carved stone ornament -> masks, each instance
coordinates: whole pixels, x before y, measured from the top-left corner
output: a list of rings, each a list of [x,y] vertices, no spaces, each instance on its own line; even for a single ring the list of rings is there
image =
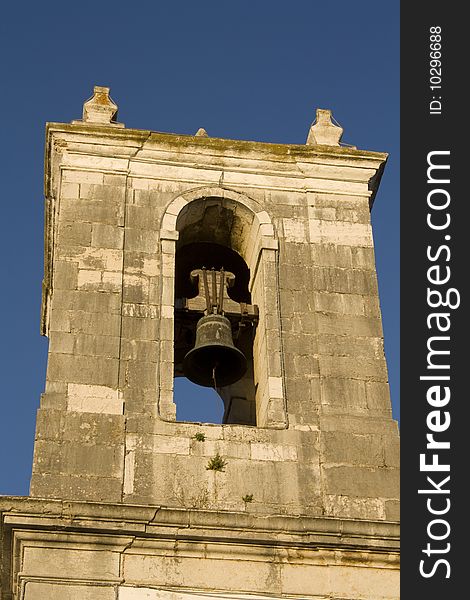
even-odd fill
[[[124,127],[124,124],[116,122],[118,107],[109,96],[110,88],[99,86],[94,86],[94,93],[92,97],[83,104],[83,118],[81,122],[100,125],[109,125],[121,127]]]
[[[317,109],[316,114],[316,120],[310,128],[306,144],[311,145],[319,144],[333,146],[339,146],[341,138],[343,133],[343,129],[332,122],[332,114],[330,110],[324,109]]]

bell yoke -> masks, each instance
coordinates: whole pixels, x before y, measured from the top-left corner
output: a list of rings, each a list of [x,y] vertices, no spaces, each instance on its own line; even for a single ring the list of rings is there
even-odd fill
[[[190,272],[193,280],[202,276],[206,306],[203,317],[197,321],[195,346],[185,356],[183,362],[183,371],[186,377],[195,383],[203,386],[217,388],[231,385],[243,377],[247,369],[247,360],[244,354],[234,344],[232,334],[232,322],[225,316],[224,307],[224,297],[227,287],[232,285],[235,278],[233,273],[211,269],[211,287],[209,285],[207,268]],[[238,322],[239,326],[245,325],[247,320],[256,320],[249,315],[245,305],[241,302]],[[257,311],[252,311],[257,315]],[[230,304],[234,302],[229,300]]]

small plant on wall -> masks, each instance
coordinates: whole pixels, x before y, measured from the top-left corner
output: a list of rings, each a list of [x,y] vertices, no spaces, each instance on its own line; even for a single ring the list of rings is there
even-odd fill
[[[218,452],[215,456],[210,459],[206,467],[206,470],[210,470],[219,471],[223,472],[226,465],[227,465],[227,461],[226,461],[221,457],[219,453]]]
[[[201,442],[205,441],[205,434],[201,432],[199,432],[194,435],[194,439]]]

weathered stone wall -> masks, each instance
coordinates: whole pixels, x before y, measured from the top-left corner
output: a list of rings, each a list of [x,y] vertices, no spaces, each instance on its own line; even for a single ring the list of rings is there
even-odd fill
[[[31,492],[33,496],[274,513],[317,515],[384,520],[397,519],[398,465],[396,424],[391,420],[369,212],[375,179],[386,158],[383,154],[325,146],[283,146],[79,125],[49,125],[46,188],[48,201],[46,286],[43,323],[50,340],[46,388],[39,411]],[[243,204],[257,222],[258,232],[244,242],[254,270],[257,263],[265,275],[253,287],[261,312],[255,343],[259,381],[264,378],[258,401],[265,419],[261,427],[175,423],[172,401],[173,369],[173,266],[178,215],[187,203],[198,197],[198,188]],[[217,452],[228,462],[223,472],[207,470],[208,462]],[[204,433],[205,441],[196,441],[194,433]]]
[[[10,579],[8,570],[3,572],[2,585],[5,600],[45,600],[204,600],[208,597],[223,600],[301,598],[342,600],[397,600],[399,596],[397,524],[272,516],[263,518],[237,513],[122,505],[25,499],[1,499],[0,514],[3,520],[4,546],[13,550],[4,554],[5,566],[9,557],[15,576]]]
[[[50,339],[46,387],[38,414],[30,498],[0,498],[0,598],[9,600],[169,600],[308,598],[314,600],[398,600],[398,443],[396,424],[391,420],[369,210],[387,155],[338,146],[342,130],[331,122],[329,111],[319,110],[305,147],[210,139],[200,130],[196,136],[178,136],[126,129],[114,120],[117,109],[106,88],[95,87],[94,97],[84,104],[83,122],[48,125],[46,151],[46,243],[42,330]],[[196,224],[206,227],[205,236],[227,239],[250,268],[250,294],[260,313],[252,349],[257,426],[176,422],[173,385],[175,258],[178,238],[197,241]],[[205,209],[215,215],[219,206],[223,219],[205,219]],[[209,468],[217,455],[222,458],[218,468]]]

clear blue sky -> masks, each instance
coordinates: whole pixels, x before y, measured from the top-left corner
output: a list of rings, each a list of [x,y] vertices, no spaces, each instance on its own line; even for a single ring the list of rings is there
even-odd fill
[[[211,136],[282,143],[304,143],[317,107],[330,108],[345,131],[343,141],[364,149],[390,152],[390,157],[372,214],[386,347],[395,419],[398,415],[399,321],[399,1],[341,0],[332,3],[309,0],[224,2],[220,0],[183,1],[89,2],[70,3],[45,0],[39,3],[7,3],[2,10],[0,33],[2,64],[2,233],[0,240],[3,256],[1,305],[2,331],[1,343],[0,494],[28,494],[36,411],[44,385],[47,341],[38,334],[43,264],[43,185],[44,129],[46,121],[67,122],[81,117],[82,105],[96,85],[108,86],[119,107],[119,118],[127,127],[191,134],[203,126]]]

